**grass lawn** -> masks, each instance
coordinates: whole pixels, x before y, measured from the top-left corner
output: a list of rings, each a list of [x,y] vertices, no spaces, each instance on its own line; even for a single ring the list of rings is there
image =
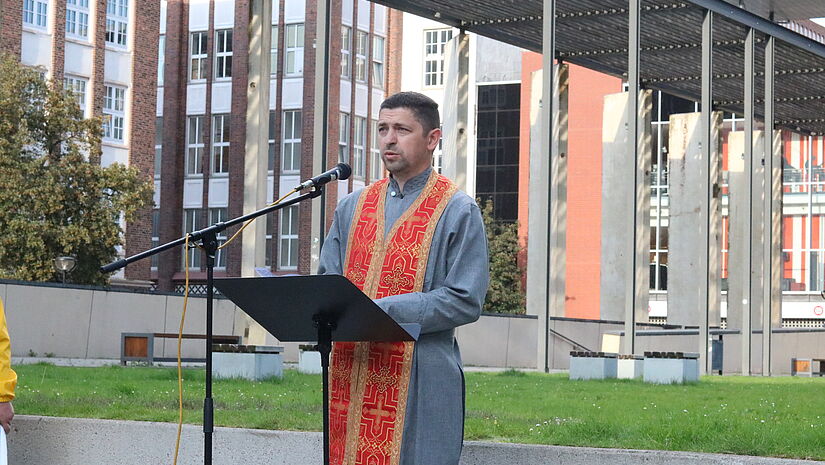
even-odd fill
[[[713,452],[825,460],[825,379],[782,378],[708,377],[695,384],[680,386],[647,385],[639,381],[569,381],[566,376],[511,371],[500,373],[467,373],[466,439],[524,443]],[[39,364],[14,367],[20,376],[15,409],[20,414],[177,422],[177,370],[153,367],[130,367],[76,368]],[[216,380],[213,386],[216,426],[313,431],[321,431],[321,384],[319,375],[303,375],[288,369],[283,379],[254,382],[238,380]],[[184,370],[184,422],[200,424],[204,384],[202,368]]]

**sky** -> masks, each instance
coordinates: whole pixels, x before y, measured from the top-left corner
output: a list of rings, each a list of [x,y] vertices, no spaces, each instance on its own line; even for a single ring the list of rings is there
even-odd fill
[[[823,26],[825,26],[825,18],[812,18],[813,21],[818,23],[819,24]]]

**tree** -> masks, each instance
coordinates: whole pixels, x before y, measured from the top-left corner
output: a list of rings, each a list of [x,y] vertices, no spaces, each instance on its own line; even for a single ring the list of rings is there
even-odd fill
[[[0,277],[36,281],[57,280],[52,261],[59,255],[72,255],[77,258],[77,266],[70,276],[73,282],[91,284],[105,284],[109,278],[98,271],[99,266],[116,258],[116,247],[122,243],[121,219],[130,220],[138,209],[151,201],[152,184],[142,180],[137,170],[116,163],[106,167],[99,166],[101,127],[101,118],[85,119],[73,95],[63,89],[62,83],[47,82],[37,70],[21,66],[12,56],[3,54],[0,58]]]
[[[519,244],[517,224],[498,221],[494,217],[492,200],[488,199],[482,203],[482,215],[487,235],[490,265],[490,283],[483,309],[484,312],[522,314],[526,312],[524,295],[522,287],[522,271],[518,264],[518,255],[521,249]]]

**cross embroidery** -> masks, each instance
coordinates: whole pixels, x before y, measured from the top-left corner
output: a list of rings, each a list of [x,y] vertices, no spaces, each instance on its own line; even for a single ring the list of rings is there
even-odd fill
[[[379,395],[376,408],[371,409],[365,408],[366,413],[369,415],[375,416],[372,426],[372,430],[374,434],[378,434],[380,432],[381,424],[385,422],[385,419],[392,421],[395,417],[395,413],[388,410],[386,408],[383,395]]]
[[[391,274],[384,275],[382,278],[382,284],[389,286],[389,295],[395,295],[406,289],[410,289],[413,283],[413,280],[405,274],[400,264],[394,267]]]

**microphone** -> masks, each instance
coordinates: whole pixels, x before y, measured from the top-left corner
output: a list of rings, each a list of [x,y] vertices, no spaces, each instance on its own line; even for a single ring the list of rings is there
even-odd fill
[[[345,180],[349,178],[351,174],[351,168],[348,164],[340,163],[333,168],[321,174],[303,182],[294,189],[298,191],[312,187],[316,188],[335,180]]]

